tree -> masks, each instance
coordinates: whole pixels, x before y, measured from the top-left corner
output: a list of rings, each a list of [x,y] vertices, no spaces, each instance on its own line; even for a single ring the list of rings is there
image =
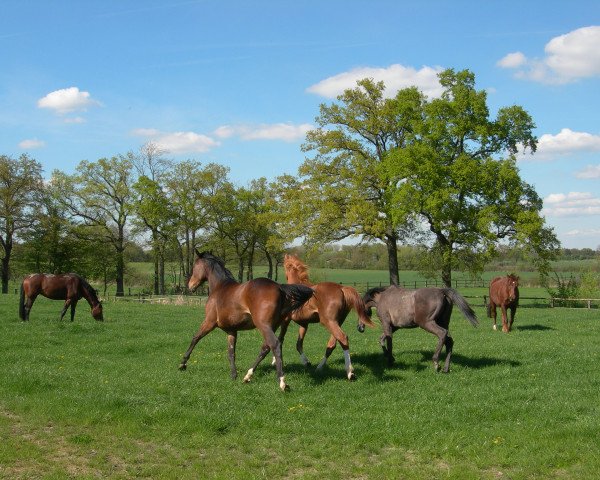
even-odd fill
[[[398,270],[397,243],[409,230],[405,219],[392,215],[392,197],[398,185],[386,177],[381,167],[388,153],[394,149],[401,149],[411,144],[414,138],[413,126],[416,119],[421,113],[424,96],[415,88],[401,90],[394,98],[385,98],[385,85],[381,82],[376,83],[370,79],[359,80],[357,88],[347,90],[331,105],[322,104],[316,121],[319,127],[309,132],[303,148],[304,152],[316,152],[313,158],[308,158],[299,169],[300,178],[281,177],[280,181],[288,186],[284,199],[290,206],[289,218],[297,227],[291,232],[303,237],[307,243],[325,243],[356,235],[368,239],[381,240],[387,247],[389,276],[391,284],[399,284]]]
[[[151,242],[154,260],[154,294],[165,294],[165,253],[167,244],[172,235],[175,216],[174,209],[168,200],[163,180],[165,179],[167,168],[172,164],[163,157],[163,151],[153,143],[146,143],[140,150],[140,154],[134,157],[134,163],[139,176],[133,187],[135,194],[134,207],[137,223],[141,230],[149,230],[151,237]]]
[[[175,212],[176,225],[179,247],[179,253],[182,273],[186,279],[190,276],[194,261],[194,251],[197,242],[197,238],[201,231],[209,228],[211,214],[209,209],[210,201],[227,181],[228,168],[214,163],[203,166],[199,161],[187,160],[176,164],[171,170],[166,173],[165,182],[169,201]]]
[[[76,168],[76,174],[72,176],[57,171],[53,172],[53,181],[57,182],[65,193],[61,200],[73,216],[80,221],[80,235],[92,241],[100,239],[112,246],[115,253],[115,268],[116,296],[124,296],[124,281],[125,265],[124,252],[126,245],[126,227],[133,208],[133,154],[115,156],[109,159],[103,158],[95,162],[82,161]]]
[[[31,158],[27,154],[23,154],[17,160],[5,155],[0,155],[0,243],[2,247],[3,255],[1,262],[0,271],[2,293],[8,293],[8,285],[10,274],[10,262],[15,239],[18,235],[32,226],[35,218],[36,200],[42,187],[41,166],[38,162]]]
[[[441,97],[425,104],[422,115],[414,129],[416,136],[414,143],[393,150],[386,158],[385,165],[388,181],[399,185],[393,196],[393,215],[400,219],[412,216],[416,225],[425,224],[433,237],[433,245],[428,256],[428,268],[441,270],[441,279],[447,286],[451,286],[452,269],[461,268],[478,274],[501,242],[511,242],[525,246],[531,251],[541,271],[547,273],[549,261],[558,247],[558,242],[551,228],[547,227],[541,214],[542,202],[534,189],[520,178],[515,156],[519,147],[529,148],[534,153],[537,141],[533,134],[534,123],[528,113],[519,106],[500,108],[495,119],[490,119],[485,91],[476,91],[474,74],[467,70],[456,72],[450,69],[439,74],[444,91]]]

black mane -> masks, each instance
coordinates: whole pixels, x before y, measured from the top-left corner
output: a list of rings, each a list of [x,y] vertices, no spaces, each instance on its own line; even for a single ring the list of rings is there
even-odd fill
[[[198,258],[203,260],[212,271],[221,279],[226,279],[235,281],[235,278],[228,268],[227,269],[223,260],[209,252],[205,251],[206,252],[197,252]]]

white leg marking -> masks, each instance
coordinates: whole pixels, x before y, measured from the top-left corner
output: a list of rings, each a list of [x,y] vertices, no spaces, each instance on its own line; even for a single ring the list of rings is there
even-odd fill
[[[247,383],[250,382],[254,372],[255,371],[251,368],[250,368],[245,376],[243,380],[243,382]]]
[[[279,378],[279,385],[281,390],[284,391],[286,390],[287,386],[285,382],[284,376],[283,376]]]
[[[345,366],[347,374],[348,379],[351,380],[355,378],[352,365],[351,362],[349,350],[344,350],[343,353],[344,354]]]
[[[272,358],[272,360],[271,365],[275,365],[276,363],[276,359],[274,355]]]
[[[497,326],[495,323],[493,326],[493,330],[497,330]]]

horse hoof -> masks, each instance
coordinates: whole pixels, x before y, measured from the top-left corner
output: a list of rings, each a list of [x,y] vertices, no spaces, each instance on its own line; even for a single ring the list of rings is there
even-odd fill
[[[350,381],[354,381],[356,380],[356,376],[355,376],[354,372],[350,372],[349,374],[348,372],[348,380]]]
[[[289,385],[286,384],[284,387],[280,387],[283,393],[284,392],[290,392],[291,389]]]
[[[180,364],[178,368],[179,368],[180,371],[185,371],[187,367],[187,365],[183,363],[181,364]]]
[[[438,363],[434,363],[434,370],[435,372],[439,372],[440,370],[440,365]]]
[[[496,331],[497,329],[497,325],[493,325],[493,330]]]

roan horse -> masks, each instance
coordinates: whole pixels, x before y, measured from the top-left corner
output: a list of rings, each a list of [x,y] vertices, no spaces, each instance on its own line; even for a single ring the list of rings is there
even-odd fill
[[[301,358],[302,363],[306,366],[311,365],[303,350],[303,343],[309,323],[320,323],[331,333],[324,356],[316,369],[322,369],[339,341],[343,351],[347,378],[352,381],[355,377],[350,358],[348,337],[340,327],[353,307],[357,311],[358,317],[358,330],[363,332],[365,324],[374,327],[374,323],[370,320],[363,301],[356,289],[331,282],[311,283],[308,277],[308,268],[297,256],[286,254],[284,258],[284,266],[288,284],[301,284],[312,288],[315,293],[301,308],[291,313],[281,327],[279,339],[282,344],[291,319],[299,325],[299,334],[296,344],[296,348]],[[250,380],[257,366],[269,352],[269,346],[264,344],[256,362],[246,375],[245,380]]]
[[[60,319],[62,320],[70,305],[71,311],[71,321],[74,320],[76,306],[79,299],[85,298],[90,305],[93,318],[100,321],[103,320],[102,304],[99,300],[95,290],[87,281],[80,276],[74,273],[63,274],[59,275],[38,273],[29,275],[23,280],[20,291],[19,317],[24,321],[29,320],[29,316],[33,303],[39,294],[53,300],[65,300],[64,306],[61,312]]]
[[[228,337],[228,352],[232,379],[238,377],[235,362],[235,349],[238,331],[257,328],[261,332],[265,343],[274,353],[276,360],[276,368],[280,388],[284,391],[288,389],[284,377],[281,352],[281,345],[275,333],[284,318],[307,301],[314,293],[312,289],[301,285],[281,285],[267,278],[257,278],[244,283],[238,283],[221,259],[209,253],[196,251],[197,255],[187,287],[192,291],[208,280],[209,294],[205,309],[205,318],[185,354],[179,368],[184,371],[190,356],[197,342],[217,327],[226,332]]]
[[[502,320],[502,330],[505,334],[511,331],[514,320],[515,313],[519,302],[519,291],[518,287],[519,281],[519,277],[513,274],[502,277],[496,277],[490,282],[489,291],[489,302],[487,306],[487,316],[493,319],[493,329],[497,330],[496,319],[497,321],[496,309],[497,305],[501,308]],[[511,309],[510,322],[508,322],[507,315],[507,309]]]
[[[420,327],[438,337],[438,344],[432,358],[435,371],[439,370],[439,357],[443,346],[447,347],[443,372],[448,373],[454,341],[448,331],[453,305],[457,306],[466,318],[476,327],[479,323],[475,314],[464,298],[451,288],[430,288],[406,289],[395,286],[374,288],[367,291],[363,298],[367,308],[376,307],[378,316],[381,320],[383,331],[380,341],[387,362],[390,367],[395,360],[392,353],[392,333],[398,329]]]

